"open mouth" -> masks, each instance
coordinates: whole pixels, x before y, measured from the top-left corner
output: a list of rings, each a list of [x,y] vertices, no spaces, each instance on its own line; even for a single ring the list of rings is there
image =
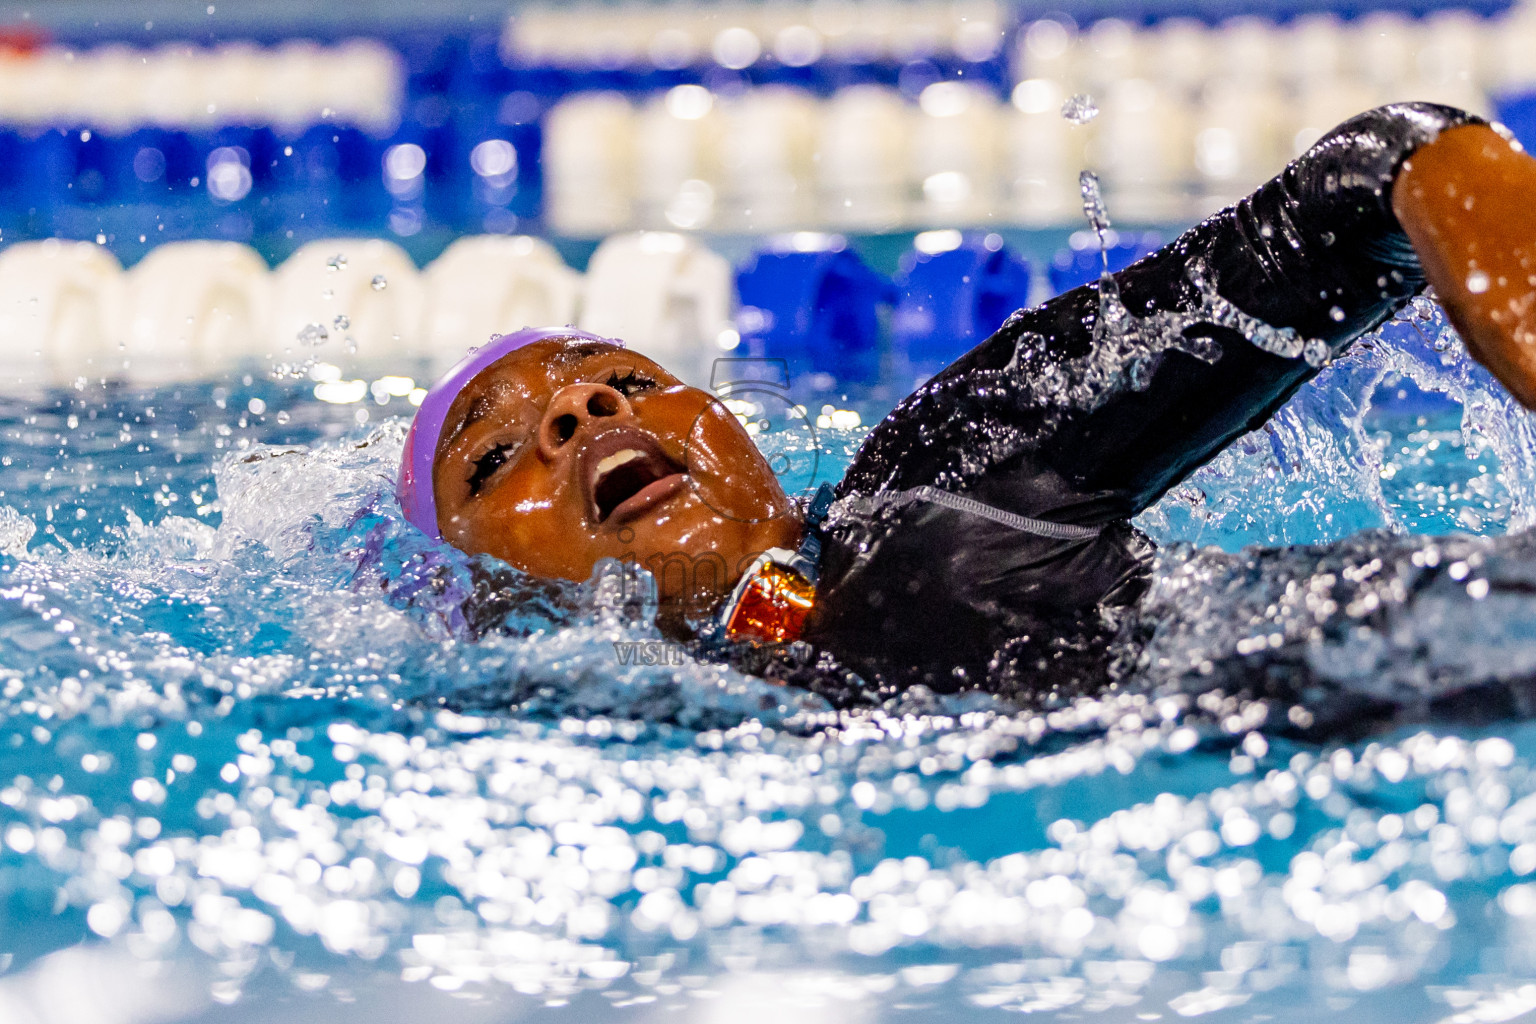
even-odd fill
[[[654,439],[639,431],[621,430],[606,434],[594,441],[583,456],[590,511],[596,523],[628,521],[673,496],[686,486],[685,471],[662,452]]]

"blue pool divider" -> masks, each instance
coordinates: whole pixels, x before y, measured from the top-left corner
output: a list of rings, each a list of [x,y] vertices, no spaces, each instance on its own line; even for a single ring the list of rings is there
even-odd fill
[[[1536,153],[1536,86],[1526,91],[1507,93],[1493,97],[1495,118],[1511,130],[1528,152]]]
[[[976,234],[965,236],[961,244],[944,252],[924,252],[915,248],[902,255],[895,283],[898,298],[892,320],[893,349],[898,357],[904,358],[912,376],[929,377],[999,328],[1010,313],[1028,303],[1031,281],[1029,264],[1003,244],[998,235]]]
[[[745,70],[722,67],[702,54],[684,67],[661,68],[644,55],[614,66],[561,65],[524,61],[503,51],[501,22],[446,20],[428,28],[368,23],[359,18],[252,27],[215,38],[207,28],[191,33],[196,45],[241,38],[266,46],[300,34],[330,43],[360,34],[372,35],[400,54],[405,76],[401,123],[384,137],[326,123],[295,131],[255,125],[203,130],[144,129],[115,136],[93,124],[59,124],[37,129],[0,128],[0,238],[15,240],[52,236],[94,239],[99,235],[130,264],[158,239],[207,236],[250,242],[275,259],[306,239],[342,231],[393,235],[412,248],[435,231],[437,240],[420,248],[434,251],[456,233],[539,229],[543,205],[541,120],[558,99],[578,90],[614,89],[636,98],[688,82],[728,91],[751,85],[789,84],[826,96],[848,85],[878,83],[915,97],[936,80],[961,80],[986,86],[1005,99],[1014,83],[1009,63],[1021,31],[1038,12],[1015,5],[1005,19],[996,51],[973,59],[942,51],[904,57],[829,54],[802,68],[781,64],[769,52]],[[1145,25],[1177,14],[1215,23],[1238,14],[1258,14],[1279,22],[1318,8],[1321,0],[1143,0],[1129,7],[1109,0],[1076,0],[1051,7],[1085,27],[1108,14]],[[148,47],[187,34],[171,26],[149,35],[109,26],[78,24],[54,31],[54,43],[87,48],[115,41]],[[219,199],[207,190],[207,162],[216,149],[238,148],[248,153],[251,190],[239,199]],[[420,191],[402,195],[387,190],[379,169],[384,153],[397,144],[420,146],[426,158]],[[477,146],[498,139],[512,144],[516,166],[493,182],[473,170],[470,157]],[[1383,8],[1418,15],[1452,7],[1441,0],[1361,0],[1332,8],[1348,18]],[[1536,99],[1513,95],[1500,102],[1500,115],[1529,143],[1536,140]],[[157,152],[164,169],[146,177],[134,160],[147,149]],[[1476,0],[1454,6],[1490,15],[1508,6],[1507,0]],[[1054,281],[1071,272],[1050,269]]]
[[[893,374],[905,380],[929,377],[996,330],[1014,310],[1029,303],[1032,276],[1027,261],[1004,245],[999,235],[978,232],[941,251],[914,247],[901,255],[894,280],[874,271],[836,235],[808,241],[801,235],[777,241],[751,255],[738,271],[740,354],[751,358],[784,360],[793,380],[808,374],[824,374],[848,384],[871,383]]]
[[[839,382],[868,383],[881,378],[881,313],[895,298],[892,282],[869,267],[858,255],[833,238],[811,252],[777,244],[753,254],[737,273],[740,308],[738,319],[742,354],[755,358],[784,360],[793,379],[806,374],[828,375]]]

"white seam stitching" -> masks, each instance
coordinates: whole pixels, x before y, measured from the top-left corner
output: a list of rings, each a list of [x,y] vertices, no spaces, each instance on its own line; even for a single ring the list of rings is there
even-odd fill
[[[923,485],[909,490],[855,498],[851,496],[838,502],[845,510],[860,504],[872,507],[909,504],[915,501],[924,501],[957,511],[978,516],[1019,531],[1058,540],[1088,540],[1097,538],[1101,532],[1100,528],[1051,522],[1021,515],[993,507],[977,500],[927,485]]]

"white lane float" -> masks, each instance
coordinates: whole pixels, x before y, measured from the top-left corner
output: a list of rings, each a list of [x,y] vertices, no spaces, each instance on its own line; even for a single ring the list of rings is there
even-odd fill
[[[636,232],[611,236],[598,247],[588,266],[580,328],[594,333],[623,339],[630,347],[656,360],[690,384],[708,385],[712,359],[737,340],[731,328],[735,299],[734,271],[728,260],[689,237],[672,232]]]
[[[718,158],[719,197],[713,222],[721,229],[754,232],[788,231],[813,221],[814,195],[800,183],[812,181],[815,164],[815,143],[818,109],[816,98],[801,89],[783,86],[765,86],[721,100]]]
[[[268,350],[271,279],[265,260],[252,248],[234,242],[190,241],[161,244],[127,273],[124,360],[126,377],[137,382],[154,383],[208,376],[263,357]]]
[[[300,247],[275,270],[268,350],[276,362],[298,364],[311,357],[332,364],[357,360],[372,363],[402,363],[419,358],[424,292],[420,273],[411,258],[395,243],[379,239],[333,238],[314,240]]]
[[[0,385],[10,388],[60,385],[82,378],[91,381],[122,376],[123,355],[119,336],[124,288],[122,268],[115,257],[100,245],[51,239],[14,244],[0,253]]]
[[[1005,164],[1010,179],[1008,208],[1018,222],[1032,227],[1068,223],[1082,209],[1076,172],[1085,165],[1083,155],[1088,129],[1065,119],[1060,113],[1068,95],[1060,83],[1043,77],[1022,80],[1012,91],[1012,110],[1004,115]]]
[[[817,189],[820,219],[831,227],[852,230],[888,230],[902,223],[906,208],[906,170],[908,161],[910,114],[899,92],[874,85],[859,85],[840,90],[822,107],[817,147],[819,153]]]
[[[616,92],[581,93],[557,105],[547,118],[542,158],[546,185],[546,216],[554,231],[573,237],[599,237],[617,225],[630,225],[634,216],[634,189],[635,111],[627,99]]]
[[[581,275],[567,266],[549,243],[530,236],[481,235],[462,238],[451,244],[423,273],[426,292],[426,314],[421,334],[435,374],[453,365],[469,347],[483,344],[493,335],[510,333],[525,327],[557,326],[574,323],[581,295]]]
[[[911,180],[920,183],[919,220],[939,224],[976,224],[995,218],[999,205],[998,145],[1001,111],[993,94],[988,88],[955,81],[942,81],[923,88],[910,131],[909,163]]]

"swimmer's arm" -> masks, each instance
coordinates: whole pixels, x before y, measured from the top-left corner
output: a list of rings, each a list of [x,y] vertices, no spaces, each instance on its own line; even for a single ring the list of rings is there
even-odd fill
[[[1489,368],[1523,405],[1536,410],[1536,160],[1485,124],[1469,124],[1445,130],[1438,138],[1418,148],[1404,164],[1393,186],[1392,208],[1419,257],[1426,277],[1473,356]]]

